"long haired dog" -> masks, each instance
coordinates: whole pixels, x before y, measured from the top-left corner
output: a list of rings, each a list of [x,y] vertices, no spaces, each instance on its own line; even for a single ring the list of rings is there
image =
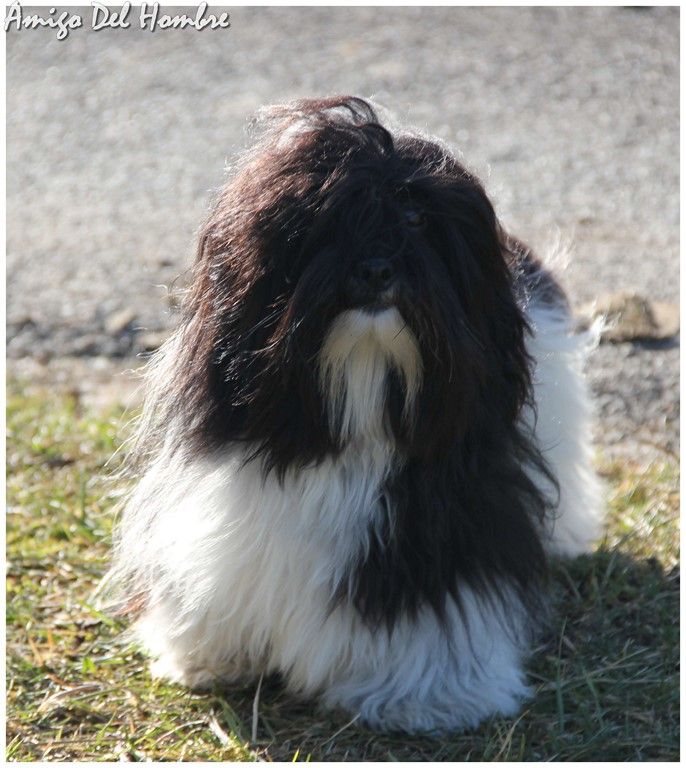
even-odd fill
[[[545,612],[546,553],[579,553],[599,534],[599,494],[589,459],[589,403],[580,372],[585,341],[571,333],[568,306],[560,288],[527,248],[504,232],[481,185],[441,143],[416,133],[384,127],[369,102],[348,97],[296,103],[267,110],[260,139],[239,161],[201,232],[194,274],[179,328],[153,362],[137,452],[140,480],[127,503],[118,531],[112,576],[129,610],[137,612],[136,635],[153,659],[153,673],[196,688],[279,672],[290,690],[351,711],[372,727],[415,732],[474,726],[492,713],[513,714],[528,691],[522,667],[535,630]]]

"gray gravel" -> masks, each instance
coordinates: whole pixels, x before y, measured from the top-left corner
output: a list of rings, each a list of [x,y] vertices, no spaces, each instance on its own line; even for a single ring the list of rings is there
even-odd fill
[[[238,8],[231,11],[231,30],[203,31],[76,30],[62,43],[51,30],[10,31],[7,36],[7,165],[8,355],[45,361],[67,355],[124,356],[140,349],[143,332],[163,331],[173,322],[164,290],[184,268],[192,252],[194,233],[231,154],[244,144],[245,119],[262,104],[300,96],[347,92],[374,96],[404,119],[452,142],[484,181],[505,224],[540,250],[558,235],[575,246],[563,278],[576,305],[609,290],[637,289],[655,300],[678,301],[679,188],[679,15],[675,9],[567,8],[369,8]],[[637,452],[646,441],[676,451],[678,436],[678,342],[651,348],[635,345],[602,346],[592,357],[590,371],[601,415],[598,437],[605,446]]]

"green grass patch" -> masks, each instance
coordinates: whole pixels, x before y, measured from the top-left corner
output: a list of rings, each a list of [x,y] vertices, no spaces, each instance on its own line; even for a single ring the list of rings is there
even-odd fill
[[[144,658],[122,639],[123,625],[93,608],[93,591],[105,569],[116,495],[107,477],[119,464],[115,454],[122,436],[122,411],[93,412],[83,408],[77,396],[44,391],[25,392],[16,381],[8,389],[7,496],[7,759],[15,761],[96,760],[361,760],[457,760],[678,760],[679,752],[678,466],[671,457],[643,469],[617,462],[599,466],[608,483],[609,519],[607,538],[596,554],[556,567],[552,587],[554,602],[554,622],[533,657],[529,672],[537,694],[516,719],[493,718],[476,731],[437,740],[373,733],[349,721],[345,714],[321,713],[312,702],[295,701],[273,680],[264,680],[258,701],[257,738],[252,740],[255,687],[224,689],[201,695],[150,679]]]

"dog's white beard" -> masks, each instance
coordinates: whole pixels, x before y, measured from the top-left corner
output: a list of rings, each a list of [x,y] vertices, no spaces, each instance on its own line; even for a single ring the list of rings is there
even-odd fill
[[[351,443],[339,456],[305,469],[288,471],[282,483],[271,474],[265,478],[257,461],[244,462],[249,447],[230,446],[208,458],[185,462],[162,454],[145,475],[126,508],[118,548],[119,575],[135,574],[136,581],[149,596],[148,608],[135,628],[139,641],[154,658],[154,673],[193,686],[209,685],[218,680],[250,679],[264,672],[281,672],[290,691],[319,696],[328,704],[344,706],[372,726],[413,731],[471,727],[494,713],[513,714],[528,691],[522,669],[527,634],[523,609],[517,597],[503,584],[504,603],[480,599],[464,584],[460,588],[463,611],[448,599],[445,630],[430,609],[421,609],[416,617],[401,616],[392,633],[369,630],[349,601],[344,600],[332,610],[332,596],[345,589],[351,563],[363,556],[388,506],[381,503],[384,483],[399,461],[382,422],[388,371],[394,367],[404,383],[408,414],[421,385],[422,365],[417,343],[395,309],[374,315],[353,311],[342,314],[331,328],[321,356],[320,371],[332,418],[340,413]],[[577,447],[559,460],[584,463],[578,471],[553,465],[561,478],[565,513],[588,522],[591,501],[586,484],[586,401],[576,368],[581,348],[568,340],[565,329],[544,319],[537,324],[538,382],[546,386],[546,404],[539,416],[551,421],[542,427],[550,441],[560,432]],[[576,387],[583,395],[561,406],[554,395],[558,388],[564,395]],[[562,526],[563,540],[571,538],[569,526]]]
[[[389,372],[392,368],[400,375],[405,393],[404,418],[411,418],[415,397],[421,385],[422,371],[422,360],[417,340],[396,308],[391,308],[372,314],[362,310],[348,310],[339,315],[328,334],[320,358],[320,379],[328,403],[329,417],[333,425],[339,422],[341,436],[345,438],[379,438],[384,430],[383,420]]]

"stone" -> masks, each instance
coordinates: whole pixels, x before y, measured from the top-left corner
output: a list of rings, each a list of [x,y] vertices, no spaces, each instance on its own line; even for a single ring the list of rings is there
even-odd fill
[[[108,334],[112,336],[117,336],[124,332],[133,322],[136,317],[136,311],[129,307],[127,307],[110,314],[105,321],[105,329]]]
[[[601,334],[601,341],[615,343],[643,340],[664,340],[677,335],[680,329],[679,306],[673,303],[653,301],[634,291],[622,291],[600,295],[595,301],[584,304],[577,310],[578,326],[582,329],[587,329],[597,318],[604,318],[605,326]]]
[[[169,336],[169,333],[165,331],[152,331],[141,334],[137,337],[135,346],[142,351],[149,352],[153,351],[159,348]]]

